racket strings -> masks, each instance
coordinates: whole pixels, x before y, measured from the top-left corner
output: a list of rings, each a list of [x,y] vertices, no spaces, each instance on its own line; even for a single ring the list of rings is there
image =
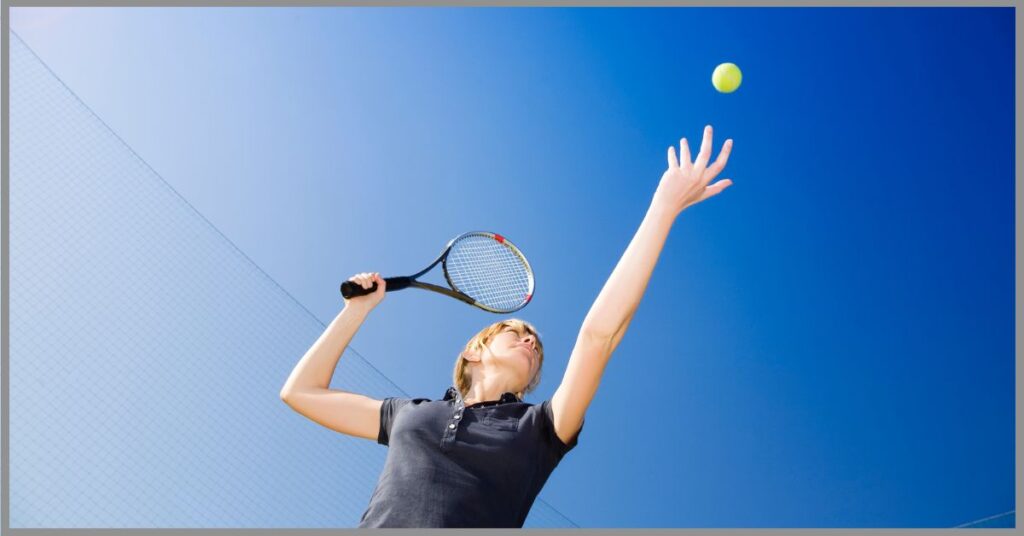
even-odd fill
[[[470,235],[458,240],[452,247],[446,261],[446,269],[453,285],[459,290],[484,305],[499,310],[514,310],[523,304],[531,290],[531,279],[528,266],[510,247],[498,242],[488,235]]]
[[[473,237],[475,240],[466,240],[459,249],[460,254],[455,264],[455,271],[459,272],[458,276],[450,274],[461,290],[492,307],[501,308],[518,305],[524,298],[529,289],[529,279],[525,267],[520,260],[512,251],[488,237]]]
[[[453,284],[461,290],[483,304],[496,309],[513,309],[523,302],[528,291],[528,286],[524,278],[518,276],[514,268],[504,264],[493,263],[465,264],[461,274],[452,276]]]

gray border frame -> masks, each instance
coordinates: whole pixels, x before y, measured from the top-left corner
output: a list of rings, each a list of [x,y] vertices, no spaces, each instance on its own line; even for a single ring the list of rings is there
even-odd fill
[[[1021,381],[1024,376],[1024,340],[1021,336],[1024,319],[1021,308],[1024,297],[1024,272],[1020,269],[1024,256],[1024,215],[1020,210],[1024,202],[1024,163],[1021,159],[1022,74],[1021,69],[1022,49],[1020,35],[1023,17],[1016,0],[975,2],[964,0],[921,0],[900,2],[839,0],[732,0],[720,2],[693,0],[646,0],[631,2],[624,0],[518,0],[381,0],[377,1],[313,0],[158,0],[154,2],[122,0],[12,0],[0,0],[0,46],[2,50],[2,83],[0,89],[0,125],[3,137],[0,149],[0,194],[3,204],[0,267],[0,305],[2,357],[0,364],[0,387],[3,403],[0,419],[2,478],[0,482],[0,534],[7,533],[13,536],[52,535],[101,536],[139,534],[152,536],[245,535],[327,535],[338,531],[378,534],[408,534],[413,530],[418,534],[434,535],[463,533],[466,529],[11,529],[9,523],[9,271],[9,35],[10,7],[295,7],[322,6],[382,7],[399,6],[434,7],[552,7],[739,7],[1013,7],[1015,21],[1015,295],[1015,416],[1015,510],[1020,512],[1024,474],[1020,467],[1022,438],[1020,421],[1024,408],[1020,394]],[[780,535],[802,534],[857,535],[862,533],[881,534],[930,534],[939,529],[672,529],[471,529],[474,533],[499,534],[522,530],[537,534],[554,534],[569,531],[586,534],[725,534],[729,535],[750,533]],[[942,532],[997,534],[1022,533],[1017,529],[951,529]]]

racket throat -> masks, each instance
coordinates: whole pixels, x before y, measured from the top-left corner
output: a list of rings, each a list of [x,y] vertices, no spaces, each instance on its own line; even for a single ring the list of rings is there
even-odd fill
[[[459,300],[471,305],[477,305],[477,302],[472,298],[462,293],[437,285],[411,280],[409,286],[435,291]]]

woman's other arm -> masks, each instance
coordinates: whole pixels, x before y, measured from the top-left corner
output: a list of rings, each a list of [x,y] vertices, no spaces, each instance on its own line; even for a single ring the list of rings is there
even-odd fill
[[[346,305],[296,365],[280,391],[280,398],[295,411],[326,427],[346,434],[375,440],[378,434],[381,402],[360,394],[329,389],[330,382],[342,354],[368,315],[383,298],[387,286],[378,273],[363,273],[349,279],[368,289],[376,281],[379,288],[372,294],[346,300]]]

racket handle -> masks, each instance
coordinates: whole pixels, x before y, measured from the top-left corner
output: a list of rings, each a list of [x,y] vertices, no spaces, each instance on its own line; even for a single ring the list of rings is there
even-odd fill
[[[348,299],[369,294],[375,292],[378,286],[375,281],[369,289],[365,289],[361,286],[351,281],[345,281],[341,286],[340,290],[343,297]],[[408,287],[413,280],[409,277],[399,277],[385,278],[386,287],[386,291],[400,290]]]

